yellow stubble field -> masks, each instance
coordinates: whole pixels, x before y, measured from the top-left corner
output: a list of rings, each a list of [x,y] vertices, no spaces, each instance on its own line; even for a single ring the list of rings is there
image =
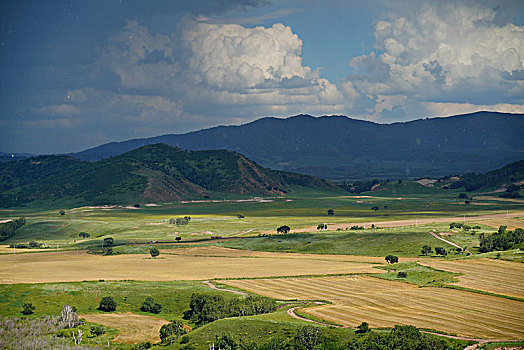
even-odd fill
[[[520,339],[524,337],[524,302],[457,290],[442,288],[421,288],[401,282],[388,281],[366,276],[346,276],[338,277],[238,280],[221,281],[222,283],[262,295],[286,300],[299,299],[328,301],[333,304],[311,307],[303,311],[317,317],[346,326],[354,327],[363,322],[368,322],[371,327],[391,327],[398,324],[414,325],[418,327],[434,329],[469,337],[492,339]]]
[[[463,287],[517,297],[524,298],[524,263],[489,259],[454,260],[456,261],[431,259],[425,259],[421,264],[444,270],[464,274],[456,277],[460,281],[452,284]]]
[[[186,280],[198,280],[220,278],[243,278],[335,274],[374,273],[383,272],[372,267],[377,265],[364,262],[343,261],[315,256],[296,257],[287,259],[280,256],[256,257],[236,257],[162,254],[158,257],[153,259],[149,255],[137,254],[106,256],[94,255],[79,251],[71,252],[56,252],[2,255],[0,262],[0,283],[26,283],[65,282],[91,280],[132,280],[155,281]]]

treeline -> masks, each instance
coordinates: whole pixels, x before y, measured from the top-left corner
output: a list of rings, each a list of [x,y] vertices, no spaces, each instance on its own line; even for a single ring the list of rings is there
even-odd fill
[[[464,187],[466,191],[474,191],[480,189],[499,186],[504,183],[516,181],[524,177],[524,160],[522,160],[508,165],[500,169],[483,174],[468,173],[461,176],[461,179],[447,186],[449,189],[456,189]]]
[[[15,231],[26,223],[26,219],[22,217],[21,218],[4,223],[0,223],[0,241],[6,240],[7,239],[15,235]]]
[[[518,245],[524,241],[524,229],[518,228],[512,231],[507,231],[507,226],[500,226],[497,232],[496,232],[491,235],[486,235],[483,233],[479,235],[480,245],[479,252],[483,253],[492,251],[496,250],[500,251],[503,250],[507,250],[517,248]]]
[[[288,338],[280,337],[275,338],[270,341],[260,345],[250,342],[245,339],[237,339],[228,334],[223,334],[210,341],[217,348],[236,350],[294,350],[327,349],[335,350],[339,349],[350,350],[369,350],[373,349],[388,350],[404,349],[415,350],[432,350],[455,349],[463,349],[465,346],[464,342],[452,341],[434,336],[423,334],[415,326],[400,326],[396,325],[390,333],[368,331],[364,334],[354,338],[348,342],[339,340],[333,337],[328,336],[323,333],[321,328],[308,326],[299,329],[295,335]]]
[[[184,318],[199,325],[211,322],[222,318],[244,316],[268,313],[275,311],[278,307],[274,299],[262,297],[248,296],[242,299],[235,299],[225,300],[222,296],[195,293],[191,296],[190,309],[184,314]]]
[[[374,186],[380,183],[379,180],[375,179],[374,180],[366,181],[358,181],[353,183],[349,183],[343,182],[342,184],[338,185],[343,189],[348,192],[355,193],[360,193],[370,191],[373,187]]]

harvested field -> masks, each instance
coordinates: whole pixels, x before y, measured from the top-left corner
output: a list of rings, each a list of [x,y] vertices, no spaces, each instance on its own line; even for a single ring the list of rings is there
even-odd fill
[[[524,264],[519,262],[514,262],[489,259],[477,259],[453,261],[431,259],[427,259],[420,263],[435,268],[463,274],[462,276],[457,276],[459,282],[453,284],[458,286],[496,293],[499,294],[517,297],[524,298]]]
[[[135,314],[130,312],[125,313],[117,313],[99,314],[101,313],[80,315],[79,317],[84,318],[88,321],[110,327],[119,329],[119,333],[113,341],[116,342],[131,344],[135,344],[148,341],[153,343],[160,342],[159,332],[162,325],[170,323],[169,321],[149,316]]]
[[[229,257],[189,256],[161,254],[158,258],[152,259],[149,255],[139,254],[104,256],[87,254],[86,252],[76,251],[74,252],[63,252],[4,255],[0,261],[0,283],[22,283],[63,282],[104,279],[109,280],[133,280],[156,281],[187,280],[198,280],[220,278],[265,277],[332,274],[373,273],[381,273],[379,269],[374,269],[372,264],[360,262],[332,261],[315,257],[310,257],[287,259],[276,257],[262,257],[258,258],[242,257],[235,258]]]
[[[523,302],[457,290],[431,287],[421,288],[401,282],[387,281],[364,276],[344,277],[295,278],[283,279],[233,280],[220,282],[270,297],[285,299],[304,299],[313,300],[317,299],[332,301],[331,305],[316,306],[303,310],[311,315],[346,326],[354,327],[365,321],[372,327],[391,327],[397,324],[409,324],[424,328],[430,328],[469,337],[493,339],[521,339],[524,334],[524,306]]]
[[[269,258],[288,259],[305,259],[333,261],[342,261],[381,264],[386,263],[383,257],[373,257],[353,255],[338,255],[316,254],[286,253],[281,253],[257,251],[253,251],[241,249],[235,249],[216,246],[204,246],[202,247],[197,247],[173,249],[163,249],[162,252],[172,254],[194,256],[206,256],[239,258],[244,257]]]
[[[476,223],[488,226],[497,229],[501,226],[507,226],[508,231],[509,230],[513,230],[516,228],[524,228],[524,218],[502,218],[498,219],[493,219],[479,220],[474,222]]]

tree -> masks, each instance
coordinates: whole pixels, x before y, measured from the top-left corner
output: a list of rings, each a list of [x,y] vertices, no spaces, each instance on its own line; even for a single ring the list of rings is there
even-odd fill
[[[233,350],[238,348],[238,345],[234,338],[231,335],[224,333],[220,336],[216,335],[216,340],[215,347],[218,347],[218,349],[222,349]]]
[[[79,325],[83,325],[83,322],[79,320],[78,315],[75,309],[69,305],[64,305],[61,310],[60,322],[64,329],[65,328],[73,328]]]
[[[176,241],[180,241],[181,239],[180,235],[179,237],[178,235],[175,239]]]
[[[327,209],[327,215],[330,216],[334,216],[334,210],[333,209],[329,209],[328,211]]]
[[[35,307],[31,304],[33,303],[24,303],[23,306],[23,308],[21,312],[24,315],[29,315],[34,313],[35,309]]]
[[[160,254],[159,250],[155,247],[154,247],[150,249],[150,253],[151,257],[155,258],[156,257]]]
[[[469,197],[464,193],[460,193],[458,197],[460,199],[466,199]]]
[[[140,203],[136,203],[132,206],[135,208],[140,208],[141,207]]]
[[[85,239],[90,237],[90,234],[85,232],[80,232],[79,234],[79,238],[80,237]]]
[[[406,273],[408,272],[400,271],[399,271],[397,275],[397,278],[406,278],[408,274]]]
[[[391,264],[399,262],[398,261],[398,257],[393,255],[387,255],[385,258],[386,261]]]
[[[113,298],[109,296],[107,296],[101,299],[98,309],[99,310],[107,312],[114,311],[115,311],[117,307],[117,305]]]
[[[437,255],[441,255],[443,256],[447,255],[447,250],[446,252],[445,248],[441,247],[435,247],[435,252]]]
[[[428,245],[424,245],[421,250],[422,254],[424,255],[431,254],[432,252],[432,248]]]
[[[276,233],[282,233],[286,234],[289,233],[290,229],[290,227],[286,225],[284,225],[279,227],[278,227],[276,231],[278,232]]]
[[[144,312],[149,312],[157,314],[161,312],[162,308],[162,305],[158,303],[155,303],[153,298],[151,297],[147,297],[143,303],[141,307],[141,310]]]
[[[64,210],[60,210],[59,213],[61,216],[65,215],[65,211]]]
[[[106,237],[108,238],[104,238],[103,242],[103,246],[107,246],[108,247],[114,245],[114,239],[111,237]]]
[[[360,333],[361,334],[366,333],[370,331],[369,324],[366,322],[362,322],[357,328],[356,333]]]
[[[160,336],[162,344],[170,344],[174,342],[179,336],[187,333],[182,322],[178,320],[175,320],[170,323],[163,325],[160,330]]]
[[[237,214],[237,218],[240,219],[246,218],[245,217],[245,216],[241,214]]]
[[[375,212],[379,210],[379,207],[378,206],[374,206],[370,209],[374,211],[375,211]]]
[[[103,255],[112,255],[113,253],[113,249],[111,248],[104,247],[103,250]]]
[[[317,225],[317,230],[320,230],[327,229],[327,224],[321,224]]]

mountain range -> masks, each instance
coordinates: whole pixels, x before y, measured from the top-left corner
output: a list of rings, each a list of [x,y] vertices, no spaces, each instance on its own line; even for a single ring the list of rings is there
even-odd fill
[[[211,151],[188,151],[162,144],[154,144],[139,148],[117,156],[95,162],[82,161],[68,156],[39,156],[16,161],[0,163],[0,207],[19,206],[32,201],[68,201],[73,205],[98,204],[116,204],[146,201],[154,202],[187,199],[224,198],[229,195],[281,195],[291,192],[299,186],[325,191],[341,192],[340,188],[327,181],[304,175],[266,169],[238,153],[225,150]]]
[[[381,124],[339,116],[314,117],[307,115],[299,115],[285,119],[265,118],[239,126],[221,126],[183,134],[170,134],[154,137],[109,143],[70,155],[76,159],[88,161],[95,161],[112,157],[145,145],[162,143],[189,150],[201,150],[224,149],[240,153],[265,167],[308,174],[331,180],[355,180],[375,178],[411,178],[427,176],[434,177],[471,172],[485,172],[524,158],[524,115],[489,112],[479,112],[470,114],[438,118],[431,118],[388,124]]]

